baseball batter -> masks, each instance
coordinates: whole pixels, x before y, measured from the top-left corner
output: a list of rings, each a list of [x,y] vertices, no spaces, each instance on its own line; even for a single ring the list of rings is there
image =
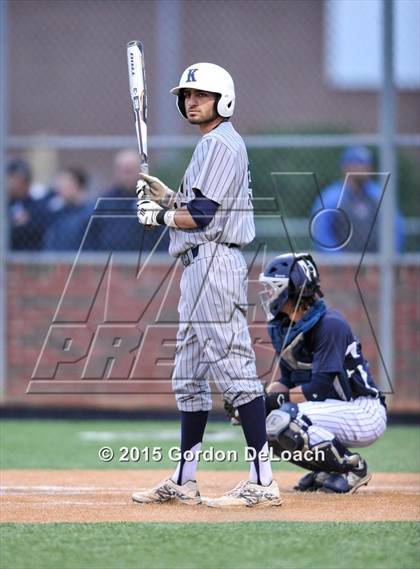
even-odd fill
[[[344,317],[321,300],[322,295],[318,270],[312,257],[307,254],[283,254],[271,261],[259,278],[266,290],[262,294],[263,306],[269,321],[269,332],[280,359],[281,378],[269,387],[266,401],[268,437],[275,453],[280,455],[283,450],[323,450],[323,457],[312,460],[299,460],[294,463],[312,471],[301,479],[296,489],[303,491],[319,490],[340,493],[352,493],[371,479],[366,462],[358,453],[352,453],[347,447],[365,447],[377,440],[386,429],[386,408],[383,396],[373,381],[368,364],[362,353],[361,346]],[[289,394],[297,392],[305,397],[305,402],[297,404],[289,402]]]
[[[268,450],[263,389],[256,372],[255,359],[246,319],[247,293],[247,267],[240,249],[253,240],[255,233],[247,153],[242,139],[229,120],[234,111],[235,95],[233,79],[225,69],[211,63],[198,63],[187,68],[182,75],[178,86],[170,91],[177,97],[178,111],[192,124],[198,126],[202,136],[194,152],[177,194],[155,177],[140,174],[138,212],[139,222],[145,225],[167,225],[170,229],[170,254],[180,259],[184,265],[179,306],[180,321],[172,381],[178,407],[181,412],[181,453],[196,456],[201,447],[209,410],[212,404],[209,380],[213,380],[225,399],[238,410],[248,447],[254,448],[256,458],[251,464],[249,480],[244,481],[223,497],[205,502],[212,507],[250,506],[267,507],[281,504],[278,486],[272,479],[271,465],[267,457]],[[140,503],[159,503],[172,500],[191,505],[199,504],[201,500],[196,481],[197,458],[187,461],[182,458],[172,476],[150,490],[134,493],[133,500]]]

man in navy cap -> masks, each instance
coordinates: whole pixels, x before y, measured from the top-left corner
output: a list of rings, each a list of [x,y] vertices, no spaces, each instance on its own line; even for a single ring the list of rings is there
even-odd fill
[[[6,189],[8,197],[9,247],[14,251],[31,250],[41,250],[43,235],[47,224],[48,214],[46,207],[46,203],[44,199],[35,199],[31,196],[30,191],[32,180],[32,174],[31,169],[28,163],[21,159],[11,159],[7,165],[6,172]]]
[[[311,235],[314,241],[316,249],[326,252],[333,251],[359,252],[363,250],[370,252],[378,252],[379,223],[376,219],[377,212],[383,189],[383,185],[373,177],[373,155],[367,147],[347,147],[342,154],[340,163],[343,177],[324,189],[315,202],[312,209]],[[396,215],[395,240],[395,246],[398,251],[403,248],[404,236],[403,221],[401,216],[397,210]]]

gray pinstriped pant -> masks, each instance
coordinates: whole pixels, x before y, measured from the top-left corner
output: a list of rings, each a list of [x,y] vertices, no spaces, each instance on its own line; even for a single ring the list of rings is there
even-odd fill
[[[382,435],[386,428],[386,411],[380,400],[372,397],[360,397],[352,401],[347,402],[332,399],[328,399],[322,402],[314,402],[310,401],[298,404],[300,415],[304,414],[311,420],[312,424],[308,429],[309,440],[311,445],[318,444],[323,441],[332,440],[335,436],[343,445],[356,448],[368,446],[374,442]]]
[[[200,246],[198,254],[192,263],[185,268],[181,280],[181,296],[178,308],[180,318],[172,383],[178,407],[182,411],[191,411],[210,410],[212,405],[211,392],[209,380],[212,379],[223,396],[236,407],[244,404],[263,394],[262,385],[256,373],[255,356],[252,346],[246,318],[247,292],[247,266],[240,250],[211,242]]]

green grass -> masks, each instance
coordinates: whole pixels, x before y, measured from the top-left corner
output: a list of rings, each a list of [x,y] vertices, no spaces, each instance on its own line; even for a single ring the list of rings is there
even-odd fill
[[[129,523],[107,524],[0,524],[0,569],[100,569],[219,568],[350,569],[415,569],[420,566],[419,525],[412,522],[351,523],[290,523],[278,522],[211,524],[160,524]],[[173,466],[166,457],[168,448],[178,445],[178,422],[173,422],[3,420],[0,424],[1,468],[102,468],[167,468]],[[362,451],[372,471],[419,472],[419,429],[412,427],[390,427],[378,442]],[[99,448],[105,445],[111,446],[118,456],[118,449],[122,446],[143,448],[161,446],[165,459],[161,462],[120,463],[117,459],[109,463],[102,463],[97,456]],[[242,457],[243,437],[240,428],[233,428],[227,423],[210,423],[206,432],[210,440],[205,447],[238,451]],[[199,469],[247,469],[247,463],[241,462],[202,463]],[[274,469],[296,469],[292,465],[275,463]],[[229,440],[216,440],[228,434]]]
[[[175,422],[133,421],[98,421],[2,420],[0,424],[1,468],[38,468],[61,469],[73,468],[90,469],[132,468],[137,469],[171,468],[173,464],[168,458],[169,447],[178,446],[179,423]],[[420,430],[415,427],[394,426],[389,428],[383,436],[375,444],[360,451],[367,460],[371,471],[404,472],[420,472]],[[214,439],[206,442],[203,448],[213,447],[217,449],[238,451],[239,462],[201,462],[200,470],[246,470],[248,465],[243,458],[244,439],[240,427],[233,427],[226,423],[209,423],[206,432],[207,438]],[[118,461],[121,446],[143,448],[156,446],[162,448],[163,461],[146,461],[123,463]],[[109,446],[114,450],[116,458],[112,462],[104,463],[98,459],[98,450],[105,445]],[[297,469],[292,465],[285,463],[274,463],[274,470]],[[229,440],[216,440],[221,436],[229,436]],[[159,440],[157,436],[167,436],[167,440]]]
[[[208,524],[205,528],[200,524],[145,524],[141,523],[101,524],[48,524],[42,525],[6,524],[1,527],[1,547],[0,560],[2,569],[75,569],[146,568],[219,569],[228,568],[347,569],[414,569],[419,566],[419,526],[414,522],[366,523],[300,523],[244,522],[240,523]]]

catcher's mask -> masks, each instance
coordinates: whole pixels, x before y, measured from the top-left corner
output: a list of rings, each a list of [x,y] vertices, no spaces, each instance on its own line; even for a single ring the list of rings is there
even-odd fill
[[[263,273],[260,274],[259,281],[263,286],[264,290],[260,294],[261,304],[267,319],[269,321],[276,317],[289,299],[296,301],[311,298],[316,294],[321,297],[323,296],[320,287],[320,276],[315,262],[310,254],[304,253],[298,254],[284,254],[276,257],[268,264]]]

